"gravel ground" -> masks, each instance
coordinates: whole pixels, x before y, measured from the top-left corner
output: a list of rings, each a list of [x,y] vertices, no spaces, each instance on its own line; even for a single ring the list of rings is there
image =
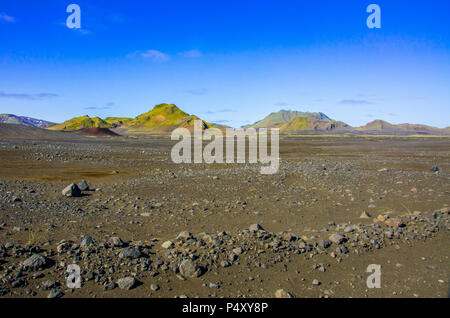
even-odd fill
[[[0,296],[11,297],[448,297],[449,249],[449,198],[450,138],[283,136],[280,149],[281,161],[279,172],[273,175],[260,175],[260,165],[242,164],[173,164],[170,159],[171,142],[166,136],[143,139],[125,138],[59,138],[53,135],[47,139],[0,139]],[[369,264],[381,264],[381,288],[369,289],[366,284]],[[79,265],[81,288],[68,288],[69,264]]]

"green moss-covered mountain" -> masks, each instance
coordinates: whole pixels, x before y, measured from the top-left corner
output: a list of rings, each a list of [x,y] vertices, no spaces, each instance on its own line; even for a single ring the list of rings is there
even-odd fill
[[[62,123],[48,126],[47,129],[54,130],[77,130],[87,128],[113,128],[113,125],[107,122],[99,117],[94,117],[92,118],[87,115],[79,117],[73,118]]]
[[[93,117],[85,116],[73,118],[62,123],[49,126],[46,128],[53,130],[78,130],[88,128],[118,128],[124,132],[134,132],[138,133],[153,132],[166,132],[181,127],[193,129],[194,120],[201,119],[196,116],[190,115],[183,111],[173,104],[158,104],[153,109],[134,118],[122,117],[108,117],[104,119],[97,117]],[[214,126],[202,120],[202,128],[207,129]]]
[[[347,129],[351,128],[350,126],[344,123],[339,121],[327,120],[319,120],[313,117],[309,116],[296,116],[291,120],[274,126],[279,128],[282,131],[296,131],[303,130],[326,131],[330,131],[334,130]]]
[[[114,126],[120,126],[133,120],[133,118],[125,117],[108,117],[104,119],[107,123],[111,124]]]
[[[332,121],[329,117],[323,113],[319,112],[305,112],[289,110],[280,110],[280,111],[272,113],[267,116],[263,119],[251,125],[245,126],[248,127],[258,128],[267,127],[273,127],[280,124],[290,121],[296,117],[300,116],[304,116],[313,118],[322,121]]]
[[[122,127],[134,130],[153,131],[168,131],[180,127],[189,128],[193,128],[194,120],[201,119],[196,116],[190,115],[183,111],[173,104],[158,104],[151,110],[136,117],[135,119],[124,124]],[[202,120],[204,130],[212,127],[212,125]]]

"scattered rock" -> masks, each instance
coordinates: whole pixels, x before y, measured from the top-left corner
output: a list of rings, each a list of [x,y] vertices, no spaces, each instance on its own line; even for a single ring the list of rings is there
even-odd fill
[[[134,277],[128,276],[129,277],[125,277],[118,280],[117,283],[120,289],[129,290],[135,287],[137,287],[136,286],[138,282]]]
[[[94,243],[93,238],[91,236],[88,236],[84,237],[80,245],[81,247],[93,245]]]
[[[283,289],[278,289],[275,293],[275,298],[294,298],[294,296],[289,292]]]
[[[387,226],[392,227],[404,227],[405,225],[400,218],[389,218],[384,222]]]
[[[200,267],[191,260],[190,259],[186,259],[181,262],[179,266],[179,270],[182,275],[186,277],[196,278],[202,275],[202,271]]]
[[[162,248],[166,249],[170,249],[174,247],[174,245],[171,241],[167,240],[169,241],[164,241],[166,242],[162,243],[161,247],[162,245]]]
[[[34,254],[21,263],[23,264],[22,265],[27,268],[33,270],[37,270],[47,268],[52,266],[54,262],[54,261],[46,257],[39,254]]]
[[[339,233],[334,233],[329,236],[329,240],[336,244],[341,244],[345,242],[346,240],[345,236]]]
[[[60,298],[64,296],[64,294],[61,290],[57,289],[52,289],[48,295],[47,298]]]
[[[125,258],[136,259],[142,256],[142,254],[138,248],[136,247],[130,247],[126,248],[119,253],[119,258]]]
[[[260,230],[264,230],[263,229],[259,224],[253,224],[249,226],[249,231],[254,232],[256,232]]]
[[[121,238],[119,237],[111,237],[108,241],[112,246],[119,247],[123,247],[125,245]]]
[[[81,191],[77,184],[73,183],[71,184],[62,190],[62,194],[67,197],[81,197]]]
[[[367,219],[371,217],[372,216],[365,211],[364,210],[360,216],[360,218],[365,219]]]
[[[77,184],[80,190],[83,191],[87,191],[89,190],[89,186],[87,182],[85,181],[87,180],[82,180],[81,182]]]

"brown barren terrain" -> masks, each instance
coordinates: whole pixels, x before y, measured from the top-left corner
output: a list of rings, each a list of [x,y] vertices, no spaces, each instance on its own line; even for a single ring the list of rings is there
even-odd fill
[[[259,164],[173,164],[169,156],[173,143],[168,136],[143,138],[105,137],[87,137],[66,133],[20,129],[14,134],[9,126],[0,128],[0,294],[4,297],[250,297],[274,297],[277,289],[283,289],[296,297],[448,297],[449,259],[450,137],[344,136],[281,136],[280,145],[281,164],[277,175],[260,175]],[[75,263],[81,268],[82,288],[72,290],[66,286],[67,266]],[[369,289],[366,285],[368,264],[381,264],[381,288]],[[61,192],[67,185],[86,180],[90,188],[80,197],[65,197]],[[22,263],[34,254],[45,256],[47,260],[33,268]],[[132,276],[130,290],[120,279]],[[438,172],[429,170],[434,166],[440,167]]]

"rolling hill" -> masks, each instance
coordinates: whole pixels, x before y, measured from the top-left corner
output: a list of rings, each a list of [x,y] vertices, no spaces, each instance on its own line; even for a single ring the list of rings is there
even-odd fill
[[[260,121],[258,121],[251,125],[247,125],[246,127],[259,128],[268,127],[272,127],[279,124],[290,121],[296,117],[301,116],[305,116],[313,118],[317,120],[324,121],[332,121],[329,117],[323,113],[319,112],[305,112],[289,110],[279,110],[281,111],[271,113]]]
[[[123,125],[119,128],[137,132],[167,132],[180,127],[191,129],[193,129],[194,120],[199,119],[197,116],[188,114],[180,109],[175,104],[164,104],[157,104],[153,109],[136,117],[136,118],[123,124]],[[212,127],[212,125],[202,120],[203,125],[202,128],[207,129]]]
[[[282,131],[295,131],[306,130],[323,131],[327,131],[347,129],[351,129],[351,127],[343,122],[330,120],[319,120],[313,117],[309,116],[295,116],[292,120],[273,126],[278,128]]]
[[[140,134],[151,133],[168,132],[180,127],[193,129],[194,120],[201,119],[196,116],[190,115],[183,111],[173,104],[158,104],[153,109],[134,118],[122,117],[108,117],[104,119],[97,117],[92,118],[87,115],[70,119],[60,124],[49,125],[46,129],[55,130],[62,130],[67,131],[93,129],[91,128],[113,129],[120,134]],[[202,120],[203,125],[202,129],[208,129],[214,126]]]
[[[87,115],[79,117],[75,117],[60,124],[51,125],[45,128],[52,130],[63,130],[67,131],[76,130],[87,128],[113,128],[114,126],[99,117],[94,117],[92,118]]]
[[[430,134],[434,134],[432,133],[440,134],[449,132],[448,127],[442,129],[435,127],[425,125],[404,123],[405,124],[392,124],[388,122],[381,120],[375,120],[370,122],[363,126],[356,128],[357,130],[364,131],[369,132],[367,131],[372,131],[388,133],[396,134],[397,133],[407,133]]]

